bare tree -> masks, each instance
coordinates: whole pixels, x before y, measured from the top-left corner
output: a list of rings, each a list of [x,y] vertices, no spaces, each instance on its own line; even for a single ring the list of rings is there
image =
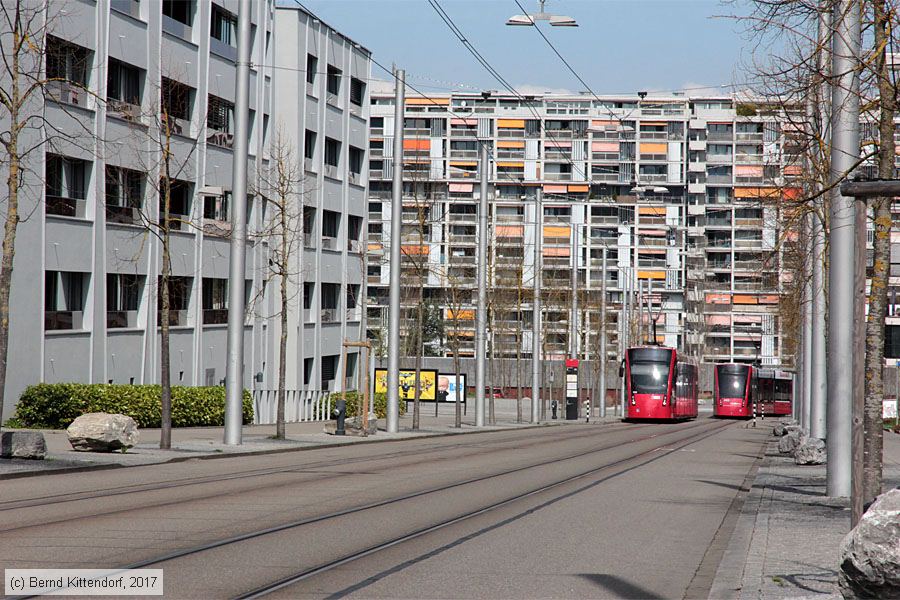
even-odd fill
[[[2,256],[0,260],[0,424],[2,419],[8,360],[10,324],[10,300],[18,227],[21,222],[40,209],[40,189],[24,181],[27,175],[43,182],[42,160],[38,157],[45,149],[69,146],[82,148],[92,152],[97,141],[93,131],[67,108],[74,95],[83,100],[94,97],[88,86],[91,65],[89,52],[51,36],[59,23],[60,7],[69,5],[61,2],[52,6],[46,3],[23,0],[10,0],[0,3],[0,165],[5,170],[6,200],[3,229]],[[54,101],[70,118],[69,122],[84,134],[83,140],[57,129],[58,125],[44,118],[43,106],[46,100]]]

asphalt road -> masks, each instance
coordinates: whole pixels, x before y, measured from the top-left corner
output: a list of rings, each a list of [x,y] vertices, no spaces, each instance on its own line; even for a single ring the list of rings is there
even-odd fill
[[[165,569],[166,598],[232,598],[256,593],[287,598],[353,597],[368,598],[659,598],[705,597],[738,503],[733,502],[760,454],[768,428],[747,429],[740,423],[717,421],[704,416],[693,422],[674,424],[573,425],[150,466],[108,471],[51,475],[3,482],[0,497],[0,562],[5,568],[100,568],[143,566]]]

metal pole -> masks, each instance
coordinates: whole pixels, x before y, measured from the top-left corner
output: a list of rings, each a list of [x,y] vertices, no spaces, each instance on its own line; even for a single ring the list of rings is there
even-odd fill
[[[572,227],[572,267],[570,280],[571,292],[571,302],[569,324],[569,357],[576,360],[578,354],[577,325],[578,315],[578,302],[577,298],[578,284],[578,233],[577,231],[578,223],[573,220]]]
[[[405,70],[395,68],[395,96],[392,187],[390,265],[388,371],[387,376],[387,412],[386,427],[388,433],[397,433],[399,429],[399,403],[400,335],[401,249],[403,164],[402,160],[404,128],[405,82]]]
[[[812,224],[815,217],[807,214],[804,221],[806,259],[804,272],[805,280],[803,291],[802,369],[799,409],[796,418],[803,430],[810,432],[810,412],[812,385],[812,366],[813,314],[813,290],[812,281],[814,257],[813,251],[815,247]]]
[[[826,411],[827,391],[826,324],[825,233],[823,219],[826,208],[825,196],[820,196],[815,202],[816,211],[812,212],[811,223],[813,245],[811,262],[812,270],[811,294],[812,300],[812,321],[810,402],[808,424],[811,438],[826,439]],[[830,128],[827,108],[831,99],[827,77],[830,67],[829,63],[828,40],[831,33],[831,23],[830,0],[820,0],[817,41],[820,49],[817,59],[817,67],[819,78],[815,91],[818,100],[816,104],[818,112],[816,122],[823,131],[819,131],[821,139],[828,139],[827,133]]]
[[[851,439],[853,384],[854,340],[855,231],[856,215],[855,198],[842,196],[836,186],[830,192],[830,232],[828,286],[829,309],[827,345],[827,403],[826,434],[827,454],[826,487],[828,496],[850,497],[852,470],[852,450]],[[853,167],[859,155],[859,81],[857,69],[860,47],[860,20],[859,5],[856,0],[836,0],[834,4],[832,70],[836,78],[832,91],[832,117],[830,182],[835,183],[845,177]]]
[[[476,335],[476,345],[475,349],[476,359],[476,406],[475,423],[476,427],[483,427],[485,419],[485,400],[484,395],[487,316],[487,231],[489,159],[487,139],[481,139],[480,184],[480,195],[478,213],[478,249],[477,282]]]
[[[531,423],[538,423],[540,419],[541,363],[540,357],[541,353],[541,313],[542,245],[541,241],[543,224],[542,205],[542,190],[540,186],[536,189],[535,204],[534,229],[533,286],[532,312],[533,310],[532,331],[532,409]]]
[[[235,132],[233,149],[232,198],[232,233],[230,243],[229,296],[227,332],[226,395],[224,439],[225,445],[240,445],[242,441],[242,413],[244,356],[246,250],[247,226],[246,220],[247,206],[247,173],[249,118],[249,98],[251,11],[252,5],[250,0],[240,0],[238,30],[238,59],[236,63]]]
[[[607,333],[606,329],[607,317],[607,293],[606,289],[607,281],[607,247],[603,246],[602,253],[601,288],[600,337],[600,351],[599,355],[600,365],[599,388],[599,417],[604,418],[606,414],[607,368]]]

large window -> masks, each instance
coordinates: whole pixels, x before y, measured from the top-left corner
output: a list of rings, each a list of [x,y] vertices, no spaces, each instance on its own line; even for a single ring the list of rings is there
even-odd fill
[[[192,282],[190,277],[171,276],[169,280],[168,290],[167,294],[169,299],[169,326],[182,326],[187,325],[187,311],[189,307]],[[158,321],[162,323],[162,291],[158,295]],[[158,289],[162,290],[162,278],[158,278]]]
[[[182,130],[187,128],[191,118],[193,94],[193,89],[185,84],[163,77],[161,81],[161,113],[167,121],[172,133],[177,134],[186,133]]]
[[[338,237],[340,225],[340,213],[328,210],[322,210],[322,237],[333,238]]]
[[[108,65],[107,82],[107,100],[109,104],[109,110],[113,113],[126,111],[135,116],[138,116],[120,104],[139,106],[141,102],[142,71],[136,67],[111,58]]]
[[[365,95],[366,85],[364,81],[355,78],[351,78],[350,93],[350,102],[355,105],[362,106]]]
[[[212,7],[210,35],[221,42],[233,47],[237,47],[237,19],[235,15],[213,3]]]
[[[227,323],[228,317],[228,292],[227,279],[203,278],[202,282],[203,320],[203,324],[223,324]]]
[[[191,210],[192,184],[188,182],[171,179],[169,186],[169,227],[173,229],[182,229],[186,227],[185,221],[190,218]],[[159,209],[161,222],[165,216],[165,198],[166,190],[165,179],[160,180],[160,204]]]
[[[67,216],[84,216],[84,209],[90,165],[87,161],[51,154],[47,154],[46,159],[46,176],[45,189],[47,214]]]
[[[111,166],[106,166],[105,191],[106,217],[108,222],[132,224],[141,222],[140,210],[142,206],[144,173],[134,170]]]
[[[350,172],[359,175],[362,171],[364,159],[364,151],[361,149],[350,145],[349,150],[349,168]]]
[[[328,166],[338,167],[339,163],[341,144],[339,141],[326,137],[325,140],[325,162]]]
[[[313,160],[315,155],[315,147],[317,135],[316,132],[306,129],[304,137],[304,155],[306,159]]]
[[[207,126],[211,131],[207,138],[208,142],[214,145],[231,148],[233,141],[234,105],[230,102],[216,96],[210,95],[208,99],[208,105]]]
[[[47,41],[46,72],[48,79],[61,79],[82,86],[87,86],[91,63],[91,51],[82,47],[49,35]]]
[[[89,274],[77,272],[45,271],[45,330],[75,330],[84,328],[82,319],[88,285],[87,285]]]
[[[144,276],[132,274],[107,274],[106,296],[107,300],[107,328],[120,328],[135,327],[137,314],[143,289]]]
[[[318,61],[317,57],[311,54],[308,54],[306,64],[306,81],[310,84],[314,84],[316,79],[318,65]]]
[[[194,10],[194,4],[193,0],[162,0],[162,14],[179,22],[188,26],[192,25]]]
[[[341,70],[333,66],[329,65],[327,69],[327,92],[330,94],[337,95],[340,93],[340,89],[342,74]]]
[[[231,191],[226,191],[221,195],[210,195],[204,196],[203,218],[207,219],[226,222],[229,220],[229,210],[231,195]]]

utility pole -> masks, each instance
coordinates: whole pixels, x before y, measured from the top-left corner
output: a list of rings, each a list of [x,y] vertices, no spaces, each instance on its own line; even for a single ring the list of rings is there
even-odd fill
[[[232,198],[232,233],[230,242],[229,297],[227,329],[226,397],[224,439],[225,445],[238,445],[242,444],[244,347],[246,253],[247,225],[247,177],[249,114],[249,90],[251,31],[251,0],[239,0],[238,49],[235,114],[235,134],[233,148]]]
[[[476,335],[476,408],[475,423],[476,427],[483,427],[485,419],[485,399],[484,395],[487,316],[487,256],[488,246],[487,242],[488,204],[489,151],[487,138],[480,139],[481,149],[480,174],[480,194],[478,214],[478,249],[477,282]]]
[[[392,186],[390,271],[389,294],[389,335],[387,385],[387,433],[398,433],[399,427],[400,310],[401,262],[402,200],[403,176],[403,148],[405,92],[405,70],[395,69],[395,95]]]
[[[836,186],[830,192],[830,232],[828,286],[829,312],[827,346],[827,396],[826,441],[828,457],[826,475],[827,495],[834,497],[847,497],[851,496],[852,466],[853,375],[855,358],[854,309],[856,254],[856,211],[855,198],[844,196]],[[832,116],[830,182],[834,184],[845,177],[854,166],[859,154],[859,78],[857,68],[860,50],[860,9],[857,0],[835,0],[833,17],[832,72],[836,78],[832,91]]]
[[[600,334],[600,367],[599,386],[600,390],[599,407],[599,417],[602,418],[606,416],[607,365],[607,333],[606,329],[607,317],[607,293],[606,289],[607,285],[607,248],[604,244],[602,251],[601,286],[601,296],[600,319],[601,323]]]
[[[572,266],[570,281],[571,291],[571,302],[569,324],[569,356],[573,359],[577,359],[578,349],[577,330],[578,310],[578,301],[577,297],[578,289],[578,224],[573,215],[571,252]]]
[[[536,189],[535,202],[534,229],[533,290],[532,309],[533,313],[532,326],[532,407],[531,423],[538,423],[540,419],[541,365],[541,290],[542,268],[542,236],[543,228],[542,189],[539,185]]]
[[[825,295],[826,291],[824,258],[825,250],[825,230],[822,217],[825,213],[826,205],[824,196],[820,195],[815,202],[816,211],[811,215],[812,245],[811,267],[812,271],[811,291],[812,303],[812,321],[810,402],[808,424],[811,438],[825,439],[826,434],[827,371],[826,360],[826,308]],[[831,32],[831,23],[830,0],[822,0],[819,11],[817,40],[820,49],[817,59],[818,81],[814,91],[817,96],[816,106],[818,111],[816,122],[821,129],[820,134],[821,139],[828,139],[827,132],[830,127],[827,121],[828,111],[823,109],[830,101],[829,87],[826,76],[829,72],[828,40]]]

